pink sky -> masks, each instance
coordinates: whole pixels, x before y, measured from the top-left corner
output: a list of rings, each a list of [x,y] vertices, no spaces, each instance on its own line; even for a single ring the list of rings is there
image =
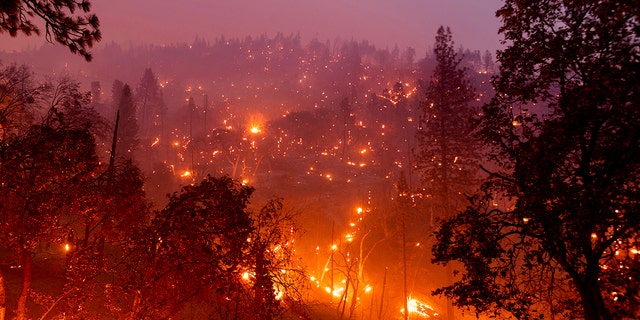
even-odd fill
[[[450,26],[457,46],[473,49],[494,51],[500,47],[497,31],[499,22],[494,13],[502,4],[501,0],[277,0],[228,0],[224,1],[204,0],[92,0],[93,10],[100,18],[103,35],[103,43],[114,41],[118,43],[140,42],[158,44],[169,44],[192,41],[196,35],[211,42],[221,35],[233,37],[257,36],[263,34],[273,36],[277,32],[288,34],[300,32],[304,44],[314,38],[325,40],[345,39],[368,40],[379,48],[392,47],[396,44],[402,49],[410,46],[416,48],[418,56],[423,56],[427,49],[433,44],[436,30],[441,25]],[[40,46],[45,39],[34,37],[13,39],[3,33],[0,37],[0,50],[19,50],[27,45]]]

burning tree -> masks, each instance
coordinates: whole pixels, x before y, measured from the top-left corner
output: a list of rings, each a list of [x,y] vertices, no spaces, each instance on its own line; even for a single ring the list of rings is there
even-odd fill
[[[22,269],[22,289],[17,299],[16,318],[21,319],[27,318],[27,302],[32,292],[32,271],[34,264],[34,257],[42,244],[59,246],[64,245],[69,229],[64,217],[73,211],[86,209],[79,200],[86,192],[99,165],[90,124],[81,107],[89,100],[77,91],[77,84],[63,80],[58,86],[47,84],[40,87],[48,94],[32,94],[27,99],[48,106],[46,114],[42,115],[31,113],[27,119],[43,118],[42,122],[32,122],[21,129],[11,125],[15,129],[4,133],[0,147],[0,214],[0,227],[3,247],[11,254],[7,258]],[[0,284],[3,292],[5,284]],[[4,301],[0,302],[4,309]]]
[[[184,187],[181,192],[172,196],[165,208],[156,212],[149,225],[141,231],[129,249],[131,256],[136,258],[127,261],[120,273],[120,280],[110,294],[117,308],[128,312],[127,317],[133,319],[148,316],[157,316],[177,314],[188,303],[199,294],[208,292],[214,296],[218,295],[229,298],[238,284],[237,273],[249,243],[247,239],[251,231],[251,221],[245,209],[253,188],[242,186],[229,178],[214,178],[209,176],[199,184]]]
[[[194,306],[205,317],[216,316],[249,319],[259,314],[264,320],[284,311],[282,300],[289,306],[300,306],[301,296],[296,290],[301,281],[303,273],[293,261],[293,234],[296,230],[292,214],[284,209],[279,200],[270,201],[259,213],[253,214],[246,208],[254,189],[227,177],[216,178],[209,176],[198,184],[184,187],[181,192],[171,196],[167,205],[161,210],[155,212],[152,220],[145,226],[141,226],[128,247],[122,247],[129,259],[124,260],[116,275],[119,279],[109,287],[108,294],[111,311],[127,318],[174,316],[191,312],[189,306]]]
[[[259,210],[251,215],[252,219],[253,230],[248,240],[250,244],[246,266],[250,270],[243,274],[243,278],[250,283],[253,292],[252,311],[248,316],[263,319],[272,319],[284,313],[288,309],[302,317],[308,317],[308,311],[304,308],[302,292],[307,284],[307,277],[299,261],[295,259],[295,252],[294,243],[299,229],[295,220],[297,213],[285,207],[281,199],[272,199]]]

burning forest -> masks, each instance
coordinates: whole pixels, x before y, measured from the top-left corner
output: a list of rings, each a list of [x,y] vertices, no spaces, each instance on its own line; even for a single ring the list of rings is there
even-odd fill
[[[304,39],[299,33],[203,39],[169,45],[120,45],[113,42],[91,49],[102,37],[87,0],[64,5],[53,2],[9,1],[15,10],[0,7],[0,36],[38,33],[27,17],[50,15],[44,34],[56,44],[21,52],[0,52],[0,252],[0,319],[469,319],[478,318],[523,319],[632,319],[638,317],[640,215],[637,209],[640,162],[638,116],[638,18],[633,1],[588,3],[544,0],[535,8],[516,1],[505,1],[497,12],[505,45],[497,54],[455,46],[455,34],[445,25],[434,31],[425,56],[411,48],[380,49],[368,41]]]

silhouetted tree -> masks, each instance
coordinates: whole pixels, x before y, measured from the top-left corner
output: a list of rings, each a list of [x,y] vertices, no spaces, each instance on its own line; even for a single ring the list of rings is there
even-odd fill
[[[116,151],[116,156],[125,159],[132,159],[139,142],[138,136],[139,128],[136,116],[136,107],[133,99],[132,92],[129,85],[125,84],[122,88],[118,101],[117,107],[120,112],[120,119],[118,129],[118,141]]]
[[[493,73],[495,66],[491,52],[488,50],[486,50],[483,56],[483,63],[484,71],[488,73]]]
[[[470,106],[474,93],[470,87],[465,75],[465,69],[460,67],[460,61],[454,50],[451,31],[441,26],[437,31],[436,42],[434,52],[437,63],[431,80],[428,85],[426,98],[420,107],[423,111],[417,134],[418,146],[416,164],[417,169],[422,173],[422,185],[427,195],[431,197],[433,207],[431,215],[445,217],[453,214],[456,208],[461,208],[466,202],[466,193],[472,191],[473,176],[477,170],[476,164],[479,157],[471,130],[471,118],[474,110]]]
[[[0,154],[0,187],[3,237],[3,259],[23,266],[22,289],[15,312],[18,318],[27,316],[27,304],[34,303],[46,308],[45,314],[49,314],[52,308],[69,299],[69,291],[54,297],[31,286],[32,278],[31,274],[50,267],[50,260],[42,259],[44,255],[65,253],[61,248],[64,244],[69,245],[68,258],[75,253],[70,250],[75,247],[74,239],[77,217],[95,211],[95,202],[102,198],[93,196],[93,192],[99,165],[94,137],[107,127],[103,121],[90,106],[90,94],[79,91],[79,83],[66,77],[36,85],[29,80],[31,75],[26,67],[17,68],[13,66],[2,71],[4,129]],[[0,320],[5,316],[5,293],[0,302]],[[77,272],[92,264],[92,260],[83,265],[75,264]],[[75,283],[81,283],[82,277],[77,277]],[[4,281],[0,285],[4,292]],[[68,287],[77,291],[79,287]]]
[[[357,101],[357,86],[358,80],[363,71],[362,60],[357,42],[353,41],[350,41],[343,44],[340,50],[339,59],[337,63],[341,76],[335,78],[336,88],[346,93],[348,89],[349,101]]]
[[[253,188],[244,186],[228,177],[216,178],[209,176],[198,184],[184,187],[179,194],[174,194],[165,208],[157,212],[146,230],[139,233],[129,249],[131,255],[137,258],[128,261],[120,276],[119,286],[112,291],[112,297],[130,305],[122,306],[132,320],[147,316],[154,317],[177,314],[186,303],[203,290],[211,290],[213,296],[219,295],[225,298],[233,298],[240,280],[238,270],[245,257],[245,253],[250,243],[247,240],[252,229],[249,215],[246,209]]]
[[[105,119],[96,111],[91,102],[91,92],[82,92],[80,89],[80,83],[67,76],[63,76],[54,81],[48,81],[40,86],[37,99],[40,104],[50,112],[57,113],[60,121],[67,127],[81,128],[85,128],[89,130],[95,138],[104,140],[109,138],[109,126]]]
[[[122,95],[122,91],[125,85],[122,81],[118,80],[114,80],[111,87],[111,95],[112,107],[114,112],[114,116],[119,107],[120,101]]]
[[[463,207],[468,203],[466,198],[473,189],[474,177],[478,169],[476,165],[479,157],[471,130],[471,118],[474,112],[470,105],[474,95],[465,74],[465,69],[460,66],[462,59],[458,57],[455,51],[450,29],[442,26],[437,31],[434,53],[436,61],[435,69],[426,91],[426,100],[418,107],[422,110],[417,136],[418,146],[416,166],[422,177],[422,187],[429,200],[429,220],[433,226],[434,218],[450,217],[458,209]],[[446,313],[449,320],[454,318],[452,304],[449,300]],[[452,281],[453,270],[449,267],[447,271],[448,282]]]
[[[243,318],[257,317],[261,319],[271,319],[276,318],[289,308],[305,315],[302,292],[307,284],[306,274],[295,257],[294,242],[299,229],[295,220],[296,216],[295,212],[285,208],[281,199],[272,199],[259,210],[252,215],[252,222],[253,230],[250,236],[251,241],[248,251],[249,258],[247,264],[253,275],[252,284],[253,301],[249,304],[252,308],[250,313]]]
[[[151,69],[147,67],[136,89],[135,96],[135,100],[138,111],[137,117],[140,129],[141,138],[148,140],[150,136],[160,138],[162,132],[167,110],[162,95],[161,88],[156,77]],[[162,143],[167,143],[161,139]]]
[[[454,299],[458,305],[474,307],[476,311],[497,314],[506,313],[523,320],[557,315],[563,318],[606,319],[638,318],[640,309],[638,248],[640,237],[640,126],[639,86],[640,58],[638,36],[640,21],[637,1],[507,1],[497,14],[504,22],[500,30],[509,46],[499,53],[500,73],[493,81],[498,94],[483,110],[480,128],[483,139],[491,148],[488,158],[496,162],[473,206],[446,221],[437,234],[438,243],[434,248],[437,262],[461,261],[465,267],[461,280],[438,291]]]
[[[50,42],[55,41],[69,48],[71,52],[81,55],[89,62],[92,57],[88,50],[92,47],[94,43],[101,40],[101,33],[99,29],[99,20],[95,15],[90,13],[91,3],[87,0],[74,0],[70,1],[48,0],[44,1],[28,0],[5,0],[0,7],[0,33],[8,32],[13,37],[17,37],[20,31],[28,37],[33,33],[40,35],[39,23],[44,22],[46,39]],[[34,22],[34,17],[43,20]],[[78,15],[76,11],[82,11]]]
[[[147,203],[143,189],[143,177],[141,172],[129,159],[95,176],[92,183],[88,185],[86,191],[78,197],[78,204],[64,218],[71,228],[67,235],[66,242],[70,247],[66,254],[65,282],[61,294],[48,303],[41,303],[47,309],[42,318],[49,314],[62,314],[73,317],[96,317],[115,305],[108,299],[104,299],[115,285],[112,279],[118,277],[123,272],[122,267],[131,257],[127,255],[131,242],[144,228],[150,217]],[[105,310],[95,308],[96,303],[105,306]]]
[[[31,70],[26,66],[13,64],[0,70],[0,141],[4,139],[8,134],[16,132],[32,123],[34,115],[38,110],[38,105],[36,99],[39,88],[33,83]]]
[[[80,115],[73,99],[78,98],[73,87],[65,87],[71,91],[54,93],[47,113],[41,123],[32,123],[25,132],[11,134],[5,137],[0,145],[0,202],[2,246],[9,251],[8,260],[17,262],[23,269],[22,288],[17,300],[16,317],[20,319],[27,319],[27,302],[33,291],[31,287],[34,255],[39,244],[60,245],[67,239],[68,225],[63,221],[68,212],[75,209],[87,210],[79,201],[88,189],[99,164],[95,149],[95,142],[90,130],[90,124],[84,119],[74,118]],[[55,86],[49,88],[61,88]]]
[[[414,67],[413,66],[416,53],[416,52],[415,48],[411,47],[408,47],[404,53],[403,56],[403,60],[404,58],[403,64],[410,68]]]

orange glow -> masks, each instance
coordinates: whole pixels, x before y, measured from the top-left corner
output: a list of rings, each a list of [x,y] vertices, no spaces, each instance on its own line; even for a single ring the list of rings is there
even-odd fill
[[[280,290],[276,288],[275,290],[274,288],[275,297],[273,297],[277,300],[281,300],[282,299],[284,295],[284,291]]]
[[[432,306],[419,300],[412,298],[408,298],[407,305],[409,314],[414,314],[424,318],[437,317],[438,313],[434,309]],[[401,308],[400,311],[403,315],[405,311],[404,308]]]
[[[332,292],[330,287],[325,287],[325,291],[330,294],[337,298],[340,298],[345,289],[341,287],[334,288],[333,292]]]
[[[254,114],[249,117],[249,132],[252,134],[258,134],[262,132],[262,127],[265,122],[264,117],[260,114]]]
[[[189,177],[193,174],[189,171],[185,171],[179,176],[184,177]]]
[[[347,242],[352,242],[353,240],[353,235],[351,234],[347,234],[345,237]]]

